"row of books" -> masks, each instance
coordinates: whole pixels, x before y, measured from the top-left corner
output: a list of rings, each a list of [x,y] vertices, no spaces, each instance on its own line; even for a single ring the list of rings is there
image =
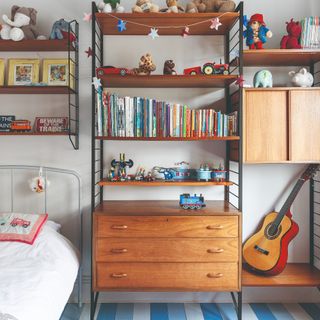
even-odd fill
[[[311,17],[308,17],[301,21],[302,32],[301,35],[300,43],[303,48],[315,49],[320,48],[320,24],[319,22],[320,18],[315,16]]]
[[[237,111],[227,115],[209,108],[205,109],[192,109],[186,105],[176,104],[160,101],[154,99],[138,97],[120,97],[115,94],[110,94],[103,92],[97,92],[97,136],[122,137],[143,137],[147,138],[172,137],[186,138],[189,137],[221,137],[237,135]]]

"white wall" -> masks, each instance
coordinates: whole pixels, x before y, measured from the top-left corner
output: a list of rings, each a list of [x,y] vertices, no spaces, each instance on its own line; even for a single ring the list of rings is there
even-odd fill
[[[63,137],[2,137],[0,141],[1,155],[0,164],[27,164],[53,166],[76,170],[81,174],[83,182],[83,199],[86,231],[84,241],[86,246],[85,257],[85,273],[88,285],[90,234],[90,169],[91,77],[91,60],[86,58],[84,51],[91,45],[91,29],[89,24],[82,21],[83,12],[91,12],[91,1],[61,0],[49,1],[31,0],[29,1],[16,1],[14,4],[32,6],[38,9],[38,26],[41,31],[48,34],[54,21],[62,17],[66,19],[77,19],[80,24],[80,92],[81,109],[80,116],[80,150],[74,151],[67,138]],[[133,67],[137,65],[139,56],[146,52],[152,53],[158,68],[156,73],[161,73],[164,60],[171,57],[176,63],[178,72],[182,72],[183,68],[219,58],[222,54],[221,38],[208,39],[199,37],[183,39],[179,37],[161,37],[154,41],[147,37],[110,37],[105,39],[105,64]],[[186,160],[197,166],[201,161],[220,162],[224,155],[224,144],[204,142],[163,142],[159,143],[147,142],[106,142],[105,164],[108,168],[111,159],[118,156],[118,152],[126,152],[127,156],[134,160],[136,165],[143,165],[148,169],[155,165],[171,165],[177,161]],[[299,165],[252,165],[244,167],[244,238],[251,234],[262,217],[273,208],[280,195],[305,166]],[[300,1],[296,0],[268,1],[245,0],[245,12],[248,16],[257,12],[264,13],[266,23],[275,35],[265,47],[278,47],[281,37],[285,32],[285,22],[292,17],[298,19],[311,14],[311,5],[319,7],[317,1]],[[64,111],[64,97],[50,96],[0,96],[1,113],[5,114],[12,113],[32,119],[37,115],[54,115]],[[119,94],[141,95],[188,103],[194,107],[209,103],[222,97],[222,92],[211,92],[206,89],[115,89]],[[306,186],[299,196],[294,206],[294,215],[301,228],[300,234],[293,243],[290,250],[290,261],[308,261],[308,191]],[[191,301],[216,299],[225,300],[228,296],[221,294],[185,293],[181,294],[152,293],[142,294],[114,293],[105,295],[106,299],[116,301],[176,300]],[[245,299],[252,301],[307,301],[317,300],[316,291],[309,289],[290,289],[290,294],[285,290],[251,290],[245,289]],[[169,189],[157,188],[152,190],[122,189],[106,189],[106,197],[120,199],[177,199],[180,192],[188,190],[173,187]],[[194,188],[191,192],[203,192],[207,199],[222,198],[223,194],[218,188],[200,189]],[[275,84],[284,84],[287,80],[287,69],[274,73]],[[1,0],[0,13],[9,13],[13,1]],[[38,53],[22,54],[15,54],[10,57],[38,57]],[[246,70],[246,80],[250,83],[255,70]],[[128,12],[135,1],[122,1]],[[56,55],[43,53],[39,56],[54,57]],[[164,1],[153,1],[164,6]]]

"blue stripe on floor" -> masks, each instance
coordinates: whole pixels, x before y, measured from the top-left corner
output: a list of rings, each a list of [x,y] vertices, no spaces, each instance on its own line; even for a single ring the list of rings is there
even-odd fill
[[[180,303],[171,303],[169,304],[168,305],[168,316],[169,320],[186,320],[186,316],[185,311],[184,304]]]
[[[117,304],[113,303],[108,303],[106,304],[101,304],[97,320],[115,320],[117,307]]]
[[[254,311],[256,315],[259,320],[277,320],[269,308],[266,304],[258,303],[254,303],[250,304],[251,307]]]
[[[306,303],[302,303],[300,304],[307,313],[315,320],[319,320],[320,318],[320,310],[317,306],[316,304]]]
[[[116,315],[115,320],[133,320],[134,303],[122,303],[117,305]]]
[[[152,303],[151,306],[151,315],[150,319],[153,320],[169,320],[168,315],[168,308],[167,304],[163,303]]]
[[[205,320],[223,320],[219,311],[216,305],[217,304],[211,303],[200,303],[202,311]]]
[[[276,315],[277,320],[295,320],[290,314],[286,308],[281,304],[268,304],[269,307],[271,311],[274,315]]]
[[[222,304],[217,304],[217,305],[222,316],[224,320],[232,320],[237,319],[237,314],[234,305],[231,303],[220,303]]]

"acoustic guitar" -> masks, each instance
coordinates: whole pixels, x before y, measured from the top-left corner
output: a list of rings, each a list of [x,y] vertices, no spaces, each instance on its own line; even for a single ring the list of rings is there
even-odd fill
[[[264,220],[261,229],[244,243],[243,250],[243,257],[249,268],[257,272],[269,275],[276,275],[282,272],[286,266],[288,255],[288,246],[292,239],[298,234],[299,228],[296,222],[292,221],[292,215],[290,211],[291,206],[304,183],[306,181],[319,169],[320,165],[311,164],[308,167],[298,180],[295,185],[289,196],[282,207],[279,213],[275,212],[269,213]]]

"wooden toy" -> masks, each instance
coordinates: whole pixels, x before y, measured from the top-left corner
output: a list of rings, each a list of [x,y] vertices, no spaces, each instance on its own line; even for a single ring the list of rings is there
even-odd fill
[[[181,194],[180,196],[180,200],[179,204],[183,209],[188,210],[188,209],[195,210],[200,209],[206,206],[204,202],[204,198],[201,193],[198,197],[195,193],[193,197],[189,194]]]

